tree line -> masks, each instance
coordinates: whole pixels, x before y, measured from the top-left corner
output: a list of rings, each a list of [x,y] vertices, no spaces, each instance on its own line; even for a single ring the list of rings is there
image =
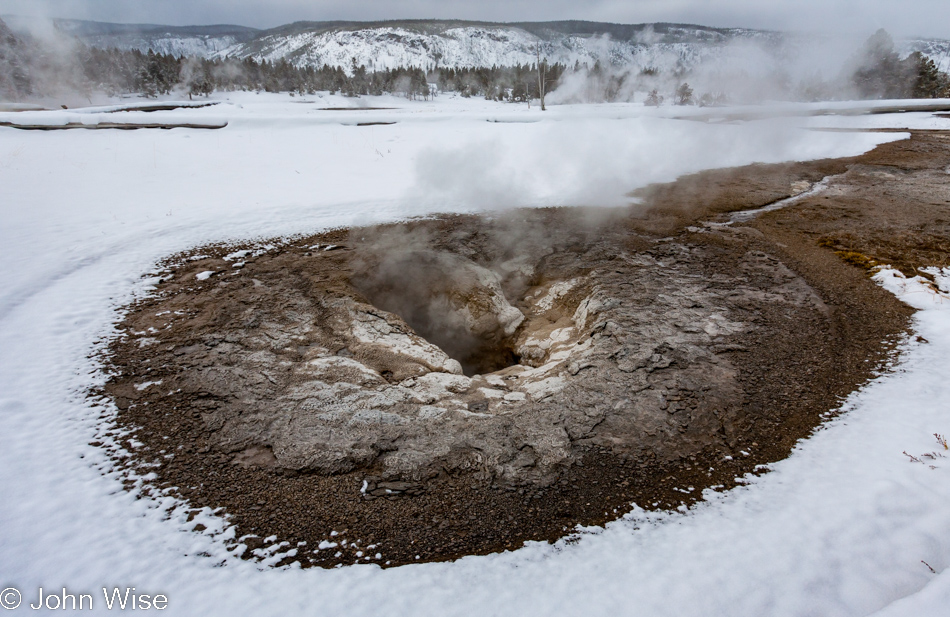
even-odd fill
[[[471,97],[478,96],[501,101],[526,101],[540,97],[537,65],[501,67],[423,69],[416,67],[401,67],[371,72],[354,60],[348,70],[336,66],[300,67],[282,59],[277,61],[232,58],[212,59],[128,50],[91,48],[75,41],[70,53],[57,55],[43,49],[36,42],[19,39],[0,22],[0,96],[9,100],[20,100],[71,91],[86,93],[101,92],[109,95],[136,94],[153,97],[183,90],[191,97],[211,94],[215,91],[257,91],[313,94],[319,91],[351,96],[397,94],[413,99],[427,99],[437,92],[454,92]],[[544,65],[547,89],[551,89],[564,69],[561,65]]]
[[[576,100],[597,101],[633,100],[636,92],[647,92],[646,105],[662,105],[665,99],[680,105],[717,105],[730,101],[728,85],[697,96],[688,82],[697,77],[681,66],[664,76],[657,68],[642,69],[636,74],[628,69],[614,69],[597,62],[591,67],[577,63],[571,68],[560,64],[547,65],[539,55],[538,63],[503,67],[421,69],[414,66],[372,71],[353,60],[347,70],[337,66],[301,67],[284,60],[273,61],[235,58],[211,59],[128,50],[91,48],[73,40],[69,53],[54,53],[34,41],[17,38],[0,19],[0,99],[21,100],[69,91],[86,93],[101,92],[109,95],[136,94],[153,97],[179,91],[192,97],[237,90],[313,94],[319,91],[351,96],[397,94],[413,99],[426,99],[441,91],[500,101],[523,102],[534,100],[565,82],[574,88]],[[889,35],[883,29],[870,38],[850,64],[846,73],[830,81],[815,80],[796,88],[795,98],[806,100],[827,100],[855,95],[864,98],[933,98],[950,96],[950,77],[938,71],[932,60],[916,52],[901,60]]]
[[[914,52],[901,60],[890,35],[882,28],[869,38],[858,56],[859,60],[851,77],[851,83],[862,98],[937,98],[950,97],[950,77],[938,70],[933,60],[918,52]]]
[[[354,59],[348,71],[326,64],[321,67],[298,67],[283,59],[273,62],[231,58],[217,59],[165,55],[152,52],[88,49],[81,59],[83,75],[96,89],[112,94],[141,92],[146,96],[166,94],[179,87],[193,95],[206,95],[216,91],[257,91],[311,94],[322,91],[350,96],[398,94],[414,99],[426,99],[438,92],[456,92],[464,96],[481,96],[493,100],[524,101],[538,97],[537,67],[532,65],[483,68],[448,68],[426,71],[417,67],[401,67],[370,72]],[[556,79],[564,67],[556,65],[547,68],[548,80]]]
[[[772,100],[821,101],[852,99],[913,98],[950,98],[950,77],[939,70],[933,60],[917,51],[901,59],[890,36],[881,29],[851,55],[834,74],[824,77],[818,70],[797,80],[781,63],[752,76],[742,67],[696,65],[689,67],[680,61],[662,70],[656,67],[616,66],[597,62],[592,66],[577,64],[560,75],[560,87],[554,96],[559,103],[639,102],[651,107],[666,104],[712,106],[740,103],[754,103]]]

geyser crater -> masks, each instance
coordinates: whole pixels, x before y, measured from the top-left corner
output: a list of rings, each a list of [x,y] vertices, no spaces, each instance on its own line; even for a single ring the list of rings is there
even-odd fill
[[[119,407],[114,427],[138,443],[115,460],[154,474],[159,491],[172,490],[197,507],[225,508],[252,549],[270,535],[316,547],[335,529],[383,546],[384,559],[392,565],[515,548],[525,540],[556,539],[578,524],[601,524],[636,503],[672,509],[700,495],[677,488],[729,485],[756,465],[782,458],[840,398],[869,376],[886,349],[879,341],[905,327],[908,309],[813,242],[796,245],[778,231],[779,242],[747,225],[695,227],[717,213],[774,203],[798,184],[845,171],[833,161],[713,172],[653,189],[651,213],[564,208],[514,212],[503,217],[445,216],[369,229],[337,230],[264,248],[206,247],[170,259],[156,293],[130,308],[104,359],[111,376],[103,390]],[[298,556],[303,565],[333,565],[362,559],[354,548]],[[783,262],[806,264],[807,281]],[[841,280],[851,282],[842,301]]]

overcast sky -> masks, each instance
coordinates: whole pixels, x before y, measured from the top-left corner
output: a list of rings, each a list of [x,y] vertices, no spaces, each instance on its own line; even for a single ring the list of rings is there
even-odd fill
[[[543,0],[42,0],[0,0],[0,14],[33,15],[132,23],[153,23],[175,25],[201,25],[225,23],[265,28],[302,20],[371,20],[413,18],[449,18],[496,21],[538,21],[570,19],[632,23],[665,21],[784,30],[825,30],[842,28],[849,31],[870,33],[882,26],[895,35],[919,35],[950,38],[950,0]]]

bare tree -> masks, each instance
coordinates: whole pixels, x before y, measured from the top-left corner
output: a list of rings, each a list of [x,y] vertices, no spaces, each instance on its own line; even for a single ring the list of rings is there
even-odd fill
[[[544,101],[546,84],[546,69],[542,60],[541,53],[541,44],[539,39],[537,46],[537,60],[538,78],[541,110],[544,111],[546,110]]]

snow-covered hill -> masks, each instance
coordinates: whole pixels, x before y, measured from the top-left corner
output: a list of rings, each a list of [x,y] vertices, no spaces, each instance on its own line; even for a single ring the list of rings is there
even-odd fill
[[[944,72],[950,72],[950,40],[936,39],[907,39],[897,42],[902,55],[908,54],[915,51],[919,51],[933,60],[937,66],[938,69]]]
[[[718,53],[725,44],[738,39],[772,40],[778,36],[774,33],[741,29],[724,30],[691,26],[645,25],[628,27],[628,32],[612,33],[608,24],[584,24],[605,27],[571,28],[558,24],[497,25],[444,22],[414,23],[402,24],[375,24],[364,27],[325,27],[319,24],[286,28],[266,33],[220,54],[273,61],[286,59],[298,66],[338,66],[349,69],[354,62],[371,70],[383,70],[401,66],[466,68],[522,65],[536,62],[538,48],[549,63],[557,62],[568,65],[596,63],[645,67],[681,63],[687,67]]]
[[[287,60],[297,66],[332,66],[350,69],[355,62],[371,71],[410,66],[432,69],[444,67],[461,68],[522,65],[535,63],[539,47],[547,62],[572,66],[576,63],[641,69],[653,67],[666,71],[689,70],[701,64],[729,66],[755,76],[762,64],[798,66],[792,74],[834,70],[828,55],[835,55],[839,63],[858,48],[862,41],[738,28],[720,28],[666,23],[625,25],[575,21],[498,24],[494,23],[426,20],[379,22],[299,22],[264,31],[228,25],[179,27],[55,20],[55,27],[93,47],[148,50],[175,55],[195,55],[208,58],[238,57],[272,61]],[[941,70],[950,71],[950,41],[935,39],[908,39],[896,41],[903,55],[919,50],[933,59]],[[36,29],[36,24],[16,17],[3,17],[13,29]]]
[[[227,25],[201,26],[170,26],[147,24],[117,24],[77,20],[55,20],[51,23],[45,20],[12,16],[3,17],[11,29],[45,39],[55,30],[77,38],[87,45],[101,49],[115,48],[126,50],[137,49],[144,52],[151,50],[159,53],[183,56],[213,57],[257,36],[262,31],[241,26]]]
[[[110,35],[102,35],[82,37],[84,42],[93,47],[102,48],[137,49],[143,51],[151,50],[158,53],[182,56],[214,57],[227,52],[240,43],[239,39],[234,36],[216,36],[204,35],[180,36],[169,33],[160,35],[144,34]]]
[[[208,58],[238,57],[272,61],[285,59],[298,66],[338,66],[348,70],[354,62],[371,70],[383,70],[401,66],[471,68],[535,63],[539,45],[547,62],[638,66],[642,68],[673,65],[688,68],[705,59],[720,55],[722,48],[737,40],[778,41],[780,33],[742,29],[725,29],[673,24],[622,25],[587,22],[549,22],[506,24],[433,20],[370,23],[344,22],[298,22],[263,32],[237,26],[174,27],[153,25],[115,24],[73,20],[55,20],[54,27],[93,47],[146,50],[177,55],[196,55]],[[34,32],[44,29],[37,21],[7,15],[3,17],[14,30]]]

